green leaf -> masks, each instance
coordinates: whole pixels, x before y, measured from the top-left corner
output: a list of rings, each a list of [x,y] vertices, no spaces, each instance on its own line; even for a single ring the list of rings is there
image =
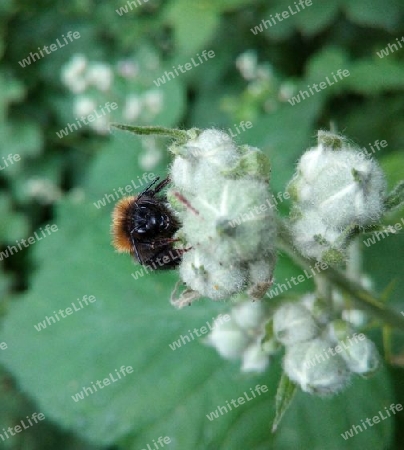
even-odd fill
[[[398,25],[402,10],[402,3],[398,0],[357,0],[353,1],[349,0],[343,0],[343,4],[345,12],[350,19],[358,24],[366,26],[371,26],[381,28],[385,28],[391,31]]]
[[[274,449],[279,450],[286,450],[297,448],[301,450],[356,450],[363,448],[370,450],[378,450],[390,448],[390,444],[393,434],[395,417],[388,417],[384,407],[388,408],[393,401],[393,395],[390,382],[386,370],[381,370],[374,377],[366,380],[355,377],[350,387],[341,394],[328,398],[323,398],[298,392],[288,413],[284,418],[275,436]],[[366,418],[370,419],[379,414],[380,410],[386,419],[370,427],[366,423]],[[360,425],[362,429],[346,440],[341,436],[354,425]],[[366,430],[362,424],[362,420],[367,428]]]
[[[228,11],[243,7],[246,7],[255,2],[253,1],[255,0],[223,0],[219,2],[217,2],[214,0],[210,0],[210,3],[218,9],[218,10],[223,11]]]
[[[275,392],[267,393],[256,402],[249,402],[241,412],[229,413],[211,424],[205,416],[227,401],[240,396],[258,383],[272,381],[272,377],[241,377],[238,373],[240,367],[221,360],[214,350],[201,345],[200,338],[173,351],[169,345],[196,327],[206,326],[225,306],[205,299],[184,311],[178,311],[169,304],[170,293],[179,276],[175,273],[153,273],[136,280],[130,275],[141,268],[133,265],[130,256],[115,254],[110,242],[110,214],[113,203],[97,209],[92,202],[124,185],[140,171],[136,164],[135,137],[123,133],[101,149],[85,190],[85,199],[73,196],[64,200],[58,208],[58,231],[39,242],[33,247],[35,263],[43,267],[35,275],[31,292],[12,304],[2,331],[2,338],[7,342],[9,351],[0,355],[0,359],[16,377],[21,388],[37,402],[39,410],[48,417],[92,442],[106,444],[126,439],[136,448],[141,448],[160,435],[169,436],[182,448],[196,448],[200,444],[200,427],[209,426],[212,431],[204,440],[215,448],[226,448],[226,428],[236,420],[244,431],[253,420],[259,425],[260,434],[250,437],[253,446],[265,438],[271,400]],[[107,377],[122,365],[134,367],[133,373],[76,403],[72,397],[83,388]],[[38,331],[33,327],[58,311],[77,304],[85,295],[95,295],[96,301],[80,310]],[[267,412],[257,422],[254,409]]]
[[[165,13],[166,21],[173,27],[177,53],[184,56],[195,54],[200,49],[204,48],[212,37],[220,23],[220,13],[213,7],[209,1],[200,2],[196,3],[192,3],[186,0],[174,0],[169,3]]]
[[[0,73],[0,117],[4,119],[6,112],[8,108],[9,104],[17,100],[21,100],[24,94],[24,88],[23,84],[9,73],[3,70]]]
[[[261,20],[268,20],[265,33],[272,38],[282,40],[290,37],[297,27],[303,35],[310,36],[314,35],[322,31],[329,26],[338,13],[339,5],[339,1],[327,2],[322,3],[321,8],[317,7],[315,1],[308,6],[299,6],[298,2],[285,3],[284,0],[276,0],[271,2],[271,6],[266,11]]]
[[[248,376],[239,374],[239,362],[232,363],[221,359],[213,349],[203,346],[198,338],[189,338],[189,330],[200,329],[226,308],[223,303],[201,300],[185,310],[177,311],[169,303],[170,292],[178,278],[176,273],[151,273],[136,280],[130,275],[141,268],[134,265],[129,256],[115,254],[110,244],[110,218],[113,202],[107,201],[104,207],[96,208],[93,203],[120,186],[127,184],[141,172],[137,165],[136,143],[138,139],[127,133],[117,133],[115,140],[100,148],[84,189],[84,196],[69,196],[57,206],[57,231],[33,245],[35,263],[39,267],[33,276],[31,289],[19,300],[12,303],[2,329],[2,339],[8,343],[7,352],[0,352],[0,360],[16,379],[19,385],[37,404],[37,411],[43,412],[45,416],[93,443],[108,444],[118,441],[123,449],[142,448],[160,436],[168,436],[181,449],[193,448],[223,450],[258,450],[274,448],[269,425],[277,381],[280,375],[275,361],[268,373],[258,376]],[[336,436],[347,427],[346,421],[354,423],[380,409],[379,395],[390,404],[389,381],[384,378],[375,385],[369,380],[341,395],[340,399],[312,407],[313,398],[306,396],[300,399],[298,423],[293,425],[293,433],[287,432],[294,407],[285,418],[276,439],[286,441],[292,436],[306,444],[298,448],[324,448],[324,435]],[[210,421],[206,416],[220,407],[251,392],[257,384],[268,386],[268,392]],[[38,331],[33,327],[74,303],[77,308],[84,295],[95,295],[96,301],[63,318]],[[95,392],[92,384],[116,374],[122,365],[133,367],[134,372]],[[71,398],[85,387],[93,387],[93,393],[76,402]],[[341,420],[322,422],[321,447],[315,425],[333,414]],[[169,345],[182,336],[188,336],[190,341],[173,351]],[[374,433],[362,434],[368,449],[373,450]],[[310,416],[310,433],[299,424]],[[346,417],[346,404],[352,402],[350,414]],[[391,432],[380,424],[378,432]]]
[[[293,18],[294,17],[279,21],[274,18],[277,13],[281,15],[284,10],[285,12],[285,3],[281,0],[277,0],[276,2],[272,3],[262,16],[261,21],[255,25],[259,27],[261,24],[264,34],[275,40],[284,40],[291,36],[295,29],[295,24]],[[262,21],[269,21],[265,22],[267,29]]]
[[[303,11],[295,16],[296,23],[299,29],[302,31],[304,35],[311,36],[321,32],[331,25],[338,15],[339,9],[339,1],[327,2],[322,2],[321,7],[317,7],[315,0],[310,7],[306,7]]]
[[[404,234],[402,231],[395,234],[386,234],[384,238],[379,238],[374,244],[367,247],[363,246],[363,257],[365,273],[371,273],[374,284],[374,290],[381,293],[394,279],[396,283],[389,299],[389,308],[393,308],[399,311],[403,311],[403,302],[404,280],[401,260],[397,261],[392,255],[404,255]],[[393,226],[398,225],[403,226],[403,215],[397,209],[397,213],[394,218],[389,218],[389,224]]]
[[[178,55],[191,55],[204,48],[210,50],[206,46],[214,37],[221,20],[221,14],[225,11],[233,11],[241,7],[246,7],[253,0],[224,0],[220,1],[212,0],[205,0],[197,2],[190,2],[186,0],[172,0],[167,6],[164,12],[164,18],[173,28],[176,46],[176,51]]]
[[[13,210],[11,199],[6,193],[0,193],[0,217],[2,217],[0,224],[0,242],[5,242],[15,246],[15,240],[27,237],[29,226],[26,216]]]
[[[348,87],[356,92],[363,94],[370,94],[374,95],[383,91],[395,89],[400,90],[404,88],[404,68],[402,63],[394,59],[390,56],[386,58],[380,58],[376,56],[374,59],[365,59],[359,60],[350,68],[350,75],[345,82]]]
[[[168,128],[157,126],[138,126],[128,125],[116,123],[112,123],[110,128],[115,128],[123,131],[127,131],[136,135],[150,135],[154,136],[157,135],[169,137],[181,140],[185,140],[187,137],[187,132],[182,130],[176,129]]]
[[[3,142],[2,151],[0,151],[0,156],[6,156],[10,153],[20,155],[22,160],[26,156],[30,157],[39,155],[41,153],[43,144],[43,135],[38,125],[34,122],[26,119],[24,122],[10,121],[0,125],[0,133]],[[9,170],[18,167],[22,162],[18,162],[8,168]]]
[[[391,189],[397,185],[402,181],[403,175],[402,167],[404,166],[404,152],[399,150],[386,155],[380,160],[380,164],[383,170],[385,171],[387,180]]]
[[[0,298],[3,300],[0,304],[0,318],[4,315],[7,309],[7,302],[9,298],[12,288],[15,282],[15,277],[4,271],[4,262],[0,260],[0,269],[1,273],[0,282]]]
[[[297,390],[297,386],[293,383],[285,373],[282,373],[279,383],[275,401],[276,403],[276,415],[272,427],[272,432],[275,432],[279,425],[282,418],[287,410],[290,406],[292,402],[294,396]]]
[[[338,81],[336,82],[332,75],[333,73],[337,74],[338,69],[342,71],[349,68],[348,56],[344,50],[336,47],[325,47],[319,52],[312,56],[306,69],[307,73],[305,84],[324,82],[327,76],[332,84],[333,85],[327,87],[323,92],[314,95],[330,95],[336,91],[346,89],[346,84],[350,77],[351,76],[345,77],[341,75],[341,77],[336,76]],[[303,89],[307,86],[301,88]]]

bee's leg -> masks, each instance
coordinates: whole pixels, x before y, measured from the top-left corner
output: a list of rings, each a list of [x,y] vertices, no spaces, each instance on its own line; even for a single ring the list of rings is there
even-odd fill
[[[152,195],[154,195],[161,191],[166,185],[170,183],[170,181],[171,181],[169,177],[167,177],[157,185],[154,189],[152,193]],[[157,181],[159,178],[156,179],[156,180]]]

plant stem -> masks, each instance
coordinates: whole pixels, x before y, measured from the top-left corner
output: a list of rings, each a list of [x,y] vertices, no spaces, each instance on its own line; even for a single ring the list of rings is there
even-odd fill
[[[386,307],[380,300],[374,297],[372,293],[365,289],[355,281],[349,278],[342,272],[332,267],[328,266],[322,273],[330,281],[335,285],[350,294],[354,303],[359,308],[367,311],[375,317],[393,327],[404,330],[404,317]],[[292,242],[292,238],[288,229],[281,218],[278,221],[278,245],[279,249],[287,253],[297,264],[306,269],[311,267],[311,260],[299,254],[294,248]]]
[[[314,279],[316,286],[317,294],[322,298],[328,303],[331,305],[332,303],[332,285],[327,277],[320,274],[315,274]]]
[[[347,276],[353,280],[357,279],[361,276],[362,272],[362,253],[359,241],[357,237],[349,244],[348,250],[348,260],[347,264],[346,271]]]
[[[387,212],[390,212],[395,209],[398,208],[402,207],[404,204],[404,180],[401,180],[395,187],[392,192],[389,193],[384,201]]]

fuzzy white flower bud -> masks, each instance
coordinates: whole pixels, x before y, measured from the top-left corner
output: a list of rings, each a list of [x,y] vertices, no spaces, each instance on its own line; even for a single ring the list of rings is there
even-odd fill
[[[268,353],[264,351],[259,340],[255,344],[251,345],[247,348],[243,354],[242,360],[241,372],[256,372],[260,373],[265,371],[269,364],[270,360],[268,356]]]
[[[88,62],[86,56],[79,54],[77,54],[72,57],[70,61],[65,64],[62,69],[61,77],[63,82],[72,92],[76,93],[80,93],[84,91],[87,86],[87,82],[84,77],[84,73],[87,67]]]
[[[256,299],[261,299],[265,294],[269,288],[272,284],[273,280],[273,272],[275,267],[276,259],[275,255],[271,254],[265,259],[255,261],[248,263],[248,287],[247,292],[250,297]]]
[[[289,378],[301,387],[303,391],[313,394],[328,395],[336,393],[343,389],[349,380],[350,375],[345,362],[340,355],[329,356],[327,352],[331,345],[328,340],[316,338],[310,341],[299,343],[286,347],[286,352],[283,363],[284,369]]]
[[[98,133],[100,134],[104,134],[104,135],[109,133],[109,121],[110,123],[108,116],[103,116],[98,118],[94,121],[95,122],[90,123],[90,127]]]
[[[220,260],[228,262],[241,259],[255,260],[258,256],[270,253],[274,248],[274,228],[272,212],[269,208],[266,214],[248,214],[256,205],[264,202],[268,195],[267,187],[264,183],[248,180],[217,180],[216,184],[210,185],[206,184],[204,191],[198,193],[193,200],[192,205],[200,214],[188,214],[189,218],[184,224],[184,231],[187,235],[191,245],[199,245],[207,250],[217,254]]]
[[[294,244],[304,257],[313,258],[326,262],[330,262],[329,257],[330,253],[337,253],[334,257],[343,261],[345,256],[344,250],[339,248],[337,241],[340,235],[339,231],[325,224],[317,210],[306,210],[301,217],[291,223],[291,229],[294,239]]]
[[[215,261],[211,255],[199,249],[195,249],[185,253],[180,268],[180,275],[182,279],[192,290],[197,291],[201,295],[215,300],[219,300],[227,298],[241,290],[245,284],[246,280],[246,270],[233,264],[230,268]]]
[[[196,165],[195,161],[190,160],[180,156],[177,156],[174,160],[171,167],[171,180],[174,185],[179,189],[185,193],[186,192],[194,194],[196,191],[196,186],[194,182],[195,171]]]
[[[134,94],[130,94],[126,99],[123,112],[123,117],[128,121],[136,121],[140,115],[141,113],[142,108],[142,104],[140,99],[138,95]]]
[[[330,154],[326,150],[321,144],[316,147],[310,149],[303,154],[298,164],[298,175],[302,175],[301,176],[305,182],[305,184],[302,183],[302,187],[310,188],[310,183],[314,183],[317,178],[324,170],[329,162],[327,156]],[[305,197],[303,193],[303,201]]]
[[[202,132],[189,129],[187,142],[176,142],[169,150],[176,156],[171,167],[170,177],[174,187],[167,194],[168,201],[177,214],[182,226],[177,235],[187,250],[180,267],[180,275],[187,286],[201,295],[216,300],[222,299],[245,290],[253,298],[262,298],[272,281],[272,274],[275,263],[275,222],[272,209],[266,204],[270,194],[268,190],[269,165],[264,154],[257,149],[246,146],[238,148],[227,133],[216,130],[206,130]]]
[[[218,130],[205,130],[195,139],[190,141],[184,146],[184,150],[188,153],[190,159],[198,162],[197,170],[195,173],[196,183],[199,177],[204,185],[207,181],[205,177],[210,172],[219,172],[233,166],[236,163],[240,156],[237,148],[230,136],[225,133]]]
[[[251,50],[248,50],[238,56],[236,60],[236,66],[239,71],[243,77],[247,80],[253,80],[257,75],[258,62],[257,53]]]
[[[249,336],[241,331],[239,327],[233,322],[224,322],[214,328],[205,340],[205,344],[215,347],[219,354],[227,359],[241,358],[250,341]]]
[[[374,373],[379,367],[380,360],[378,352],[373,342],[362,333],[355,333],[351,324],[343,320],[336,320],[331,322],[327,328],[328,337],[334,341],[341,349],[341,356],[345,361],[350,371],[365,376]]]
[[[102,63],[92,63],[88,69],[86,74],[86,78],[89,85],[93,85],[98,89],[102,91],[106,91],[110,88],[113,81],[113,72],[110,66],[106,64]]]
[[[235,305],[231,312],[231,316],[233,321],[241,328],[246,329],[254,329],[260,327],[267,319],[266,314],[266,310],[264,306],[261,302],[245,301]]]
[[[236,304],[233,308],[230,314],[230,321],[218,323],[213,329],[205,341],[206,344],[215,347],[221,356],[228,359],[241,359],[242,363],[241,371],[245,372],[263,372],[269,363],[269,356],[277,350],[274,345],[263,346],[261,342],[265,334],[265,325],[268,319],[268,313],[265,306],[258,302],[246,301]]]
[[[150,113],[154,115],[158,114],[161,110],[163,106],[163,93],[160,91],[155,90],[151,90],[146,92],[145,92],[143,96],[143,101],[144,105]]]
[[[342,319],[343,319],[352,324],[355,328],[359,328],[364,326],[367,323],[368,319],[367,315],[363,311],[355,309],[346,309],[342,311]]]
[[[325,300],[320,298],[313,293],[306,293],[300,300],[301,304],[305,306],[309,310],[311,314],[318,324],[324,326],[329,323],[331,319],[331,315],[330,306]]]
[[[364,226],[380,220],[384,208],[383,203],[386,184],[382,170],[375,161],[369,159],[363,160],[355,150],[343,150],[337,151],[328,151],[332,156],[327,167],[319,176],[312,189],[312,202],[327,224],[342,229],[353,224]]]
[[[365,376],[374,373],[379,367],[380,362],[378,353],[374,343],[366,337],[363,339],[351,339],[347,343],[345,340],[346,348],[341,354],[342,357],[345,361],[348,367],[352,372]]]
[[[117,63],[117,68],[118,74],[125,78],[132,79],[139,75],[140,68],[138,63],[130,60],[122,60]]]
[[[275,336],[278,341],[287,346],[300,342],[311,340],[319,334],[319,327],[307,308],[300,303],[292,302],[281,304],[281,306],[275,311],[273,318],[273,327]]]
[[[331,133],[319,132],[319,145],[307,151],[301,158],[297,167],[297,172],[291,183],[290,188],[303,213],[310,208],[316,211],[327,226],[341,230],[353,224],[364,226],[380,220],[384,208],[383,203],[386,184],[382,170],[374,160],[364,157],[363,154],[349,146],[344,139]]]
[[[335,342],[339,342],[345,340],[348,336],[353,335],[354,331],[352,325],[348,322],[344,320],[340,319],[336,319],[329,323],[326,328],[325,332],[328,338]]]
[[[349,241],[349,232],[355,227],[363,227],[379,222],[384,211],[384,202],[386,183],[383,172],[376,162],[351,146],[344,137],[329,132],[319,131],[317,147],[311,148],[300,158],[295,175],[289,184],[288,190],[295,203],[291,215],[291,230],[297,249],[306,257],[316,259],[332,265],[342,265],[348,259],[347,248]]]
[[[86,116],[93,112],[96,109],[97,105],[96,101],[90,97],[86,96],[80,96],[74,99],[73,112],[75,116]]]

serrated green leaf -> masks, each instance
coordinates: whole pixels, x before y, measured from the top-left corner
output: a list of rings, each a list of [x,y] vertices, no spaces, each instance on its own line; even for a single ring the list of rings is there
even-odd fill
[[[294,396],[297,390],[297,386],[291,381],[287,375],[283,372],[280,379],[277,391],[275,400],[276,414],[272,427],[272,432],[275,432],[279,425],[282,418],[287,410],[290,406],[292,402]]]

